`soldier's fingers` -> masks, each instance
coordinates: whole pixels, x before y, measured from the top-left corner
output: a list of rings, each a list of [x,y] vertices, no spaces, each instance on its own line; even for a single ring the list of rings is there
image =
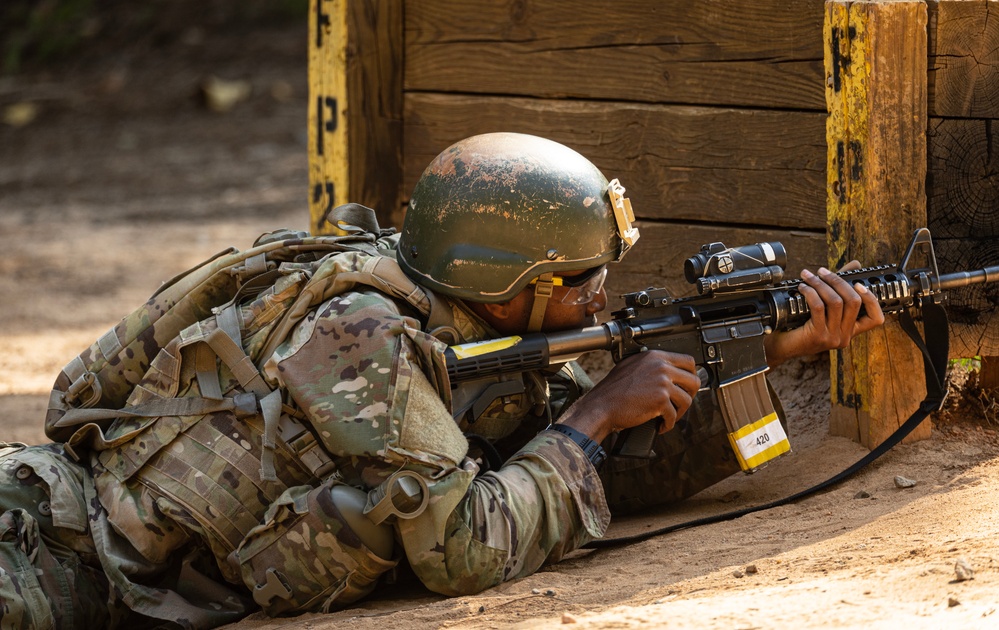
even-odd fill
[[[701,386],[700,378],[695,371],[674,367],[670,374],[671,380],[676,386],[691,396],[695,395]]]
[[[811,284],[818,292],[826,305],[826,317],[829,328],[839,331],[843,317],[844,305],[843,297],[837,289],[836,282],[840,278],[824,267],[818,270],[817,283]]]
[[[684,371],[693,372],[696,370],[696,364],[694,358],[689,355],[666,351],[660,351],[666,361]]]
[[[691,404],[694,396],[680,386],[674,384],[669,388],[667,401],[661,414],[663,421],[660,425],[659,432],[663,433],[672,429],[678,419],[684,414]]]
[[[854,334],[859,334],[880,326],[884,323],[885,317],[880,305],[875,295],[865,286],[858,282],[854,286],[861,298],[865,314],[856,321]]]
[[[861,296],[856,289],[841,277],[823,268],[820,272],[823,280],[836,291],[842,302],[842,309],[840,313],[838,322],[830,318],[831,324],[836,325],[840,328],[840,341],[844,346],[848,344],[854,332],[856,321],[863,303]]]
[[[830,323],[838,320],[842,306],[841,301],[834,289],[818,276],[804,269],[801,274],[803,284],[799,288],[805,296],[807,304],[809,304],[813,326],[824,332],[830,329]]]

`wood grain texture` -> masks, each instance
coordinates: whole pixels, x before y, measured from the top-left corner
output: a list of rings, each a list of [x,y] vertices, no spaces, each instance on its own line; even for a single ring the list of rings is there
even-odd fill
[[[702,104],[823,110],[821,29],[823,3],[819,0],[622,0],[609,4],[603,0],[520,0],[452,3],[441,0],[423,0],[406,4],[406,90],[419,91],[693,104]]]
[[[979,268],[999,264],[999,155],[994,148],[993,131],[997,121],[969,119],[934,119],[929,121],[927,199],[928,225],[934,238],[941,273]],[[999,333],[996,326],[999,316],[999,288],[994,285],[980,285],[953,291],[946,306],[951,320],[951,356],[957,358],[984,355],[999,356]]]
[[[926,162],[926,5],[919,2],[855,2],[847,0],[828,0],[825,31],[827,84],[826,93],[830,113],[827,126],[829,154],[828,178],[829,260],[834,269],[853,258],[866,262],[897,261],[915,229],[926,224],[925,194]],[[912,374],[922,364],[919,353],[894,321],[855,339],[848,348],[834,351],[831,370],[832,396],[831,433],[852,438],[871,448],[883,442],[916,408],[925,394],[925,385]],[[910,439],[929,438],[930,428],[928,421],[910,435]]]
[[[999,151],[995,145],[994,133],[999,131],[999,121],[967,119],[934,119],[929,120],[927,200],[930,229],[934,236],[940,238],[976,238],[999,237]]]
[[[352,201],[374,208],[382,226],[401,225],[402,211],[399,189],[402,173],[403,89],[403,5],[397,0],[349,0],[348,26],[351,36],[348,48],[348,90],[351,95],[348,105],[347,122],[352,132],[350,138],[350,157]]]
[[[978,356],[999,356],[999,328],[996,324],[999,319],[999,284],[970,286],[950,291],[945,304],[950,322],[950,358],[962,358]],[[934,247],[941,273],[965,270],[972,270],[999,264],[999,240],[993,237],[977,238],[965,238],[957,239],[934,239]]]
[[[999,118],[999,0],[933,0],[928,2],[930,39],[929,76],[928,90],[931,116],[948,117]]]
[[[938,243],[937,252],[942,272],[999,264],[999,249],[994,245],[999,232],[999,157],[994,146],[993,132],[999,112],[999,0],[941,0],[928,3],[930,40],[929,77],[929,111],[932,116],[949,117],[931,119],[928,132],[929,170],[927,185],[929,226]],[[951,357],[990,356],[987,379],[995,380],[999,342],[995,326],[999,290],[987,285],[954,291],[947,306],[951,321]]]
[[[407,94],[405,101],[405,132],[403,194],[407,195],[428,163],[451,143],[473,134],[495,131],[510,131],[540,135],[566,144],[590,159],[610,178],[618,177],[627,188],[639,218],[683,220],[823,230],[826,221],[823,185],[826,149],[823,136],[824,114],[805,112],[686,107],[594,101],[568,101],[430,94]]]
[[[351,198],[348,162],[349,157],[348,138],[349,133],[346,116],[347,88],[346,49],[348,40],[346,0],[311,0],[309,16],[308,68],[309,76],[308,145],[310,230],[317,234],[335,231],[324,219],[329,210]]]
[[[402,5],[394,0],[312,0],[310,14],[309,71],[309,126],[310,223],[315,234],[334,230],[323,218],[333,206],[354,201],[376,209],[381,224],[392,225],[401,224],[400,189],[402,153]]]

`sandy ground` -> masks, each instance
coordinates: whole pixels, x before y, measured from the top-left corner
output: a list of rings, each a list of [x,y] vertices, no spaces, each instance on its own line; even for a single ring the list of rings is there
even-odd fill
[[[253,96],[228,114],[209,113],[191,97],[204,74],[193,71],[155,82],[129,65],[96,65],[93,76],[40,76],[0,82],[0,106],[29,99],[41,105],[41,117],[24,127],[0,127],[0,440],[40,443],[48,389],[61,367],[152,292],[163,281],[228,246],[247,247],[258,234],[278,226],[306,226],[305,65],[293,43],[305,34],[295,30],[260,39],[274,47],[264,63],[253,65],[234,59],[219,61],[221,72],[253,81]],[[562,563],[472,597],[442,598],[405,579],[348,611],[275,620],[252,615],[239,628],[473,628],[505,627],[680,628],[999,628],[999,524],[994,500],[999,490],[999,441],[993,428],[979,416],[957,410],[941,421],[931,440],[900,446],[867,470],[835,488],[792,505],[609,550],[576,552]],[[614,522],[609,535],[629,534],[775,499],[822,480],[861,457],[865,450],[845,439],[828,437],[828,361],[819,359],[785,366],[774,377],[788,411],[794,452],[753,476],[738,475],[675,509]],[[973,568],[973,579],[960,581],[954,567],[960,560]],[[917,484],[900,490],[893,481],[900,474]]]

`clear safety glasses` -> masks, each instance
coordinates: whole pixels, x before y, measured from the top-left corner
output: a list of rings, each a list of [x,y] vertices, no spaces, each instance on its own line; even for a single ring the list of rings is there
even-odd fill
[[[575,276],[564,276],[552,275],[552,286],[564,287],[568,289],[559,301],[566,305],[585,305],[594,300],[603,287],[607,274],[607,266],[601,266],[589,270],[582,274]],[[536,279],[529,284],[533,285],[537,283]]]

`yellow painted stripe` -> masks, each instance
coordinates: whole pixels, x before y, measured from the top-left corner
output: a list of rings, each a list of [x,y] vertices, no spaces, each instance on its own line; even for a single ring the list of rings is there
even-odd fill
[[[450,347],[457,358],[462,359],[487,354],[515,346],[522,338],[519,336],[512,336],[493,340],[455,345]]]
[[[750,468],[747,464],[741,453],[737,442],[735,436],[734,438],[734,433],[729,433],[728,438],[732,449],[735,454],[741,470],[746,471]]]
[[[747,467],[746,469],[750,469],[755,468],[762,464],[783,454],[790,451],[790,446],[789,441],[785,439],[755,456],[748,459],[744,460]]]
[[[350,96],[347,89],[347,69],[348,43],[351,37],[348,27],[347,0],[311,0],[309,16],[309,43],[308,76],[309,85],[308,120],[309,205],[311,230],[317,234],[343,234],[343,231],[327,223],[319,224],[329,206],[336,206],[351,201],[352,192],[349,187],[349,135],[346,113]]]

